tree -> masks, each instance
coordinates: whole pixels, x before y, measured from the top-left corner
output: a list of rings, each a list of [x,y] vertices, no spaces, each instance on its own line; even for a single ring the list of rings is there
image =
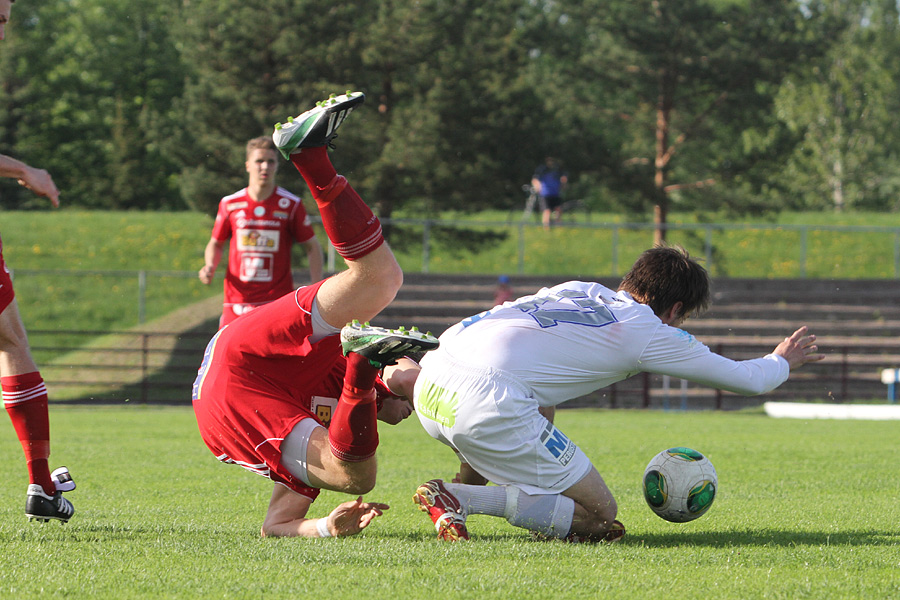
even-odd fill
[[[898,8],[895,2],[843,1],[829,3],[828,8],[834,16],[847,24],[847,28],[827,55],[812,65],[807,72],[789,77],[782,86],[776,100],[777,115],[802,140],[779,175],[785,186],[784,202],[796,208],[831,208],[836,211],[857,208],[875,210],[898,209],[897,195],[900,190],[900,137],[896,125],[896,116],[900,110],[900,36]]]
[[[598,79],[617,90],[618,96],[606,96],[622,130],[622,153],[633,153],[622,165],[622,178],[635,184],[643,201],[653,206],[657,242],[665,240],[667,217],[673,197],[697,201],[706,188],[728,181],[733,188],[741,183],[741,177],[752,170],[754,147],[745,140],[762,124],[771,120],[774,89],[792,70],[825,47],[816,12],[801,13],[799,5],[778,0],[749,0],[745,2],[625,0],[586,5],[584,16],[597,32],[596,50],[590,54],[591,71],[582,76]],[[767,149],[790,147],[768,140]]]
[[[154,141],[152,133],[160,113],[180,91],[180,60],[168,37],[170,0],[136,0],[126,3],[110,0],[84,0],[76,2],[23,3],[15,7],[16,34],[4,51],[11,50],[2,67],[4,100],[8,101],[7,117],[3,124],[9,144],[24,157],[40,157],[34,162],[50,170],[60,187],[64,203],[107,208],[176,208],[182,206],[169,180],[172,166]]]
[[[386,218],[398,208],[419,206],[425,210],[473,210],[520,198],[519,186],[529,178],[534,154],[526,150],[539,145],[535,133],[550,127],[521,72],[528,59],[516,25],[530,5],[517,0],[444,2],[439,0],[330,3],[326,8],[316,2],[282,0],[259,2],[198,0],[184,6],[180,37],[186,63],[194,65],[184,98],[175,106],[187,121],[207,125],[177,138],[185,166],[181,177],[182,189],[195,207],[210,211],[216,197],[238,183],[239,150],[246,138],[270,132],[273,123],[308,107],[325,94],[350,88],[363,90],[369,98],[362,118],[340,132],[338,164],[354,165],[353,182]]]

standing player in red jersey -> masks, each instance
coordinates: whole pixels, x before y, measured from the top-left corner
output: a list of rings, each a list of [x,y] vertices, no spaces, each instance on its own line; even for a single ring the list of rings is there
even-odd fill
[[[4,406],[10,417],[25,454],[30,483],[26,495],[26,517],[45,522],[51,518],[66,522],[74,515],[74,507],[61,493],[76,488],[65,466],[50,473],[48,463],[50,451],[48,396],[42,377],[31,355],[27,335],[18,308],[9,271],[2,256],[2,240],[0,240],[0,385]],[[4,155],[0,155],[0,177],[15,178],[23,186],[42,196],[48,197],[55,208],[59,205],[57,188],[48,172]],[[11,0],[0,0],[0,40],[4,39],[4,28],[10,17]]]
[[[239,465],[276,482],[261,532],[263,536],[329,537],[357,534],[388,506],[380,503],[363,502],[361,497],[375,486],[375,453],[378,443],[377,418],[394,424],[411,414],[409,376],[416,366],[403,356],[437,348],[435,337],[403,329],[392,331],[358,323],[372,318],[393,300],[402,282],[402,272],[382,235],[380,222],[344,178],[336,173],[326,150],[342,120],[365,99],[363,93],[349,93],[323,101],[284,126],[276,125],[275,144],[302,174],[319,208],[326,234],[349,268],[325,280],[297,290],[252,311],[219,330],[208,346],[193,389],[193,404],[202,439],[220,461]],[[321,488],[357,495],[317,520],[306,516]]]
[[[323,272],[322,250],[299,197],[276,185],[275,179],[278,167],[278,154],[271,138],[261,137],[249,141],[246,148],[246,169],[249,175],[248,187],[221,199],[211,237],[204,251],[205,264],[198,273],[203,284],[209,284],[221,259],[226,243],[231,239],[227,272],[225,279],[225,297],[220,327],[229,323],[242,314],[281,297],[294,289],[291,267],[291,246],[296,241],[306,250],[311,283],[321,280]]]

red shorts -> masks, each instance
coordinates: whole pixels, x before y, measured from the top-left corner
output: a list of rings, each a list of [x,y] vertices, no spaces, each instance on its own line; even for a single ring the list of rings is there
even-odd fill
[[[331,335],[313,344],[308,339],[312,332],[310,310],[320,283],[298,290],[246,314],[218,332],[207,347],[193,390],[193,404],[201,436],[208,447],[220,461],[236,464],[279,483],[304,496],[315,499],[319,492],[294,477],[281,463],[280,447],[284,438],[301,419],[312,418],[321,423],[312,408],[315,396],[339,397],[346,363],[340,349],[339,335]]]
[[[0,240],[0,314],[10,305],[14,298],[14,292],[11,278],[7,267],[3,258],[2,249],[2,240]]]
[[[223,313],[220,319],[219,326],[220,329],[226,325],[229,324],[240,316],[266,304],[264,303],[243,304],[235,303],[225,303],[223,306]]]

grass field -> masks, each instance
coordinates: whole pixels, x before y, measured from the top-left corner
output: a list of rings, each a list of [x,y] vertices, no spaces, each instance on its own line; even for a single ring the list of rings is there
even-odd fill
[[[630,531],[622,543],[610,546],[536,542],[498,518],[470,517],[471,543],[448,544],[436,541],[430,521],[409,501],[416,484],[433,477],[451,477],[456,469],[450,451],[425,435],[414,418],[396,427],[382,427],[378,485],[368,498],[388,502],[393,507],[360,536],[325,540],[260,539],[258,531],[271,489],[270,483],[237,467],[218,464],[199,439],[190,408],[113,407],[53,407],[51,413],[54,442],[52,465],[69,465],[79,486],[70,496],[78,512],[69,525],[27,523],[21,510],[27,481],[20,449],[7,419],[0,426],[0,477],[0,540],[4,564],[0,572],[0,598],[259,598],[268,597],[373,598],[788,598],[895,598],[900,596],[900,473],[897,467],[897,422],[805,421],[772,420],[759,413],[684,413],[560,410],[556,423],[588,453],[619,500],[620,518]],[[707,453],[718,470],[721,491],[708,515],[680,526],[659,520],[644,504],[639,485],[644,466],[657,451],[673,445],[688,445]],[[313,507],[312,516],[320,516],[347,497],[325,491]]]

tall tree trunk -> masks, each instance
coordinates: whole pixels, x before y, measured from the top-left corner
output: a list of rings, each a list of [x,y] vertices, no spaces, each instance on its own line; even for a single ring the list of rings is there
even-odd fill
[[[673,101],[673,93],[675,78],[674,72],[668,68],[664,68],[660,75],[659,92],[657,107],[655,168],[654,183],[655,206],[654,211],[654,246],[664,243],[666,239],[666,228],[668,209],[668,196],[665,188],[667,167],[670,157],[668,153],[669,147],[670,118]]]

